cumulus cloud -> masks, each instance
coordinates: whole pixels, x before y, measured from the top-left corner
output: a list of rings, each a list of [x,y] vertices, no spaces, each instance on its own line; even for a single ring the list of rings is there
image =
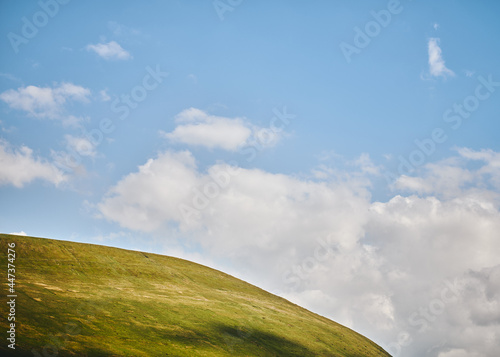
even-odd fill
[[[468,149],[458,149],[458,156],[428,165],[415,177],[401,177],[397,182],[407,195],[397,195],[386,202],[373,202],[370,208],[371,217],[365,227],[367,240],[377,248],[378,256],[384,259],[383,267],[388,273],[384,281],[392,296],[391,300],[395,313],[395,328],[391,343],[386,344],[394,355],[425,356],[459,356],[463,353],[468,356],[495,356],[494,340],[498,340],[500,325],[500,307],[487,302],[480,294],[481,290],[492,292],[491,288],[472,288],[470,280],[471,271],[482,272],[498,271],[500,244],[497,232],[500,228],[500,199],[498,189],[494,184],[495,176],[489,174],[496,166],[497,153],[490,151],[475,151]],[[487,312],[474,313],[475,300],[479,306],[487,306]],[[456,286],[456,292],[442,295],[446,286]],[[411,339],[401,344],[402,332]],[[487,315],[491,318],[487,323],[483,318]],[[475,320],[472,316],[482,316]],[[486,333],[489,337],[482,341]]]
[[[175,118],[176,123],[178,123],[177,127],[170,133],[160,133],[166,138],[172,141],[189,145],[206,147],[210,149],[219,148],[230,151],[235,151],[250,143],[252,141],[256,141],[261,146],[272,146],[280,139],[281,131],[266,129],[252,125],[242,118],[229,118],[211,115],[201,110],[194,108],[190,108],[179,113]]]
[[[474,353],[475,354],[470,354],[470,353],[463,349],[452,349],[446,352],[440,353],[438,357],[478,357],[478,354]]]
[[[125,60],[133,58],[130,53],[122,48],[116,41],[111,41],[107,43],[90,44],[86,46],[87,51],[92,51],[96,53],[101,57],[107,60]]]
[[[162,224],[172,220],[179,222],[182,218],[177,205],[190,195],[192,188],[196,186],[199,175],[196,171],[194,157],[188,152],[181,152],[175,153],[167,152],[160,154],[157,158],[148,160],[145,164],[139,167],[138,172],[129,174],[108,192],[108,196],[98,205],[101,214],[108,219],[116,221],[124,227],[136,230],[147,231],[153,231],[159,228]]]
[[[12,108],[27,112],[31,117],[40,118],[57,119],[74,121],[75,117],[64,116],[64,107],[66,103],[74,101],[79,102],[88,102],[91,93],[89,89],[70,83],[62,83],[51,87],[41,87],[33,86],[21,87],[16,90],[12,89],[0,93],[0,99],[6,103]]]
[[[429,71],[432,76],[439,77],[453,76],[456,74],[452,70],[448,69],[445,65],[444,59],[442,57],[442,51],[439,45],[439,38],[430,38],[428,42],[429,67]]]
[[[369,176],[379,172],[366,155],[360,157],[351,168],[358,171],[333,175],[300,177],[232,166],[219,162],[202,171],[189,151],[161,153],[115,184],[97,206],[102,217],[117,222],[123,227],[142,232],[161,232],[168,236],[180,236],[201,247],[206,256],[214,259],[222,257],[231,261],[239,276],[365,334],[380,343],[394,355],[444,357],[464,354],[491,357],[496,356],[495,345],[500,335],[499,276],[500,232],[500,200],[496,183],[499,153],[487,150],[458,149],[456,156],[425,167],[414,177],[403,177],[398,181],[400,193],[383,202],[371,201]],[[187,122],[196,121],[201,112],[191,111],[183,119]]]
[[[411,321],[419,323],[416,325],[406,327],[412,339],[411,343],[402,349],[401,355],[448,357],[492,357],[498,355],[498,342],[500,335],[500,310],[498,305],[499,293],[499,278],[500,266],[496,265],[478,270],[469,270],[455,277],[451,284],[447,295],[443,295],[443,286],[438,289],[431,289],[427,297],[427,301],[423,300],[413,311]],[[425,327],[425,331],[419,332],[418,327]],[[457,292],[451,292],[455,287]],[[414,303],[418,299],[413,299]]]
[[[37,179],[45,180],[57,186],[66,180],[66,176],[53,165],[38,157],[34,157],[33,150],[25,146],[23,146],[18,149],[13,148],[9,143],[4,140],[0,140],[0,185],[12,185],[19,188]]]

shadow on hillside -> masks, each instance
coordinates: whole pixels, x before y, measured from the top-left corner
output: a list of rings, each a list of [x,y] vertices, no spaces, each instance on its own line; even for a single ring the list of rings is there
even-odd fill
[[[218,324],[213,327],[215,331],[218,331],[223,337],[224,343],[221,347],[235,356],[271,356],[298,356],[302,357],[309,356],[315,356],[315,354],[304,346],[291,341],[277,334],[266,331],[245,327],[235,327],[222,324]]]

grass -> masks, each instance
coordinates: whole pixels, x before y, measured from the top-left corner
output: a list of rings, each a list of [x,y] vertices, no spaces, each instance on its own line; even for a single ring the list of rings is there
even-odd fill
[[[7,270],[7,243],[16,242],[16,345],[16,356],[46,355],[69,356],[343,356],[390,356],[383,349],[358,333],[245,282],[216,270],[178,258],[94,245],[38,238],[0,234],[0,266]],[[0,318],[2,331],[7,328],[7,309],[4,305]],[[1,355],[9,351],[5,338],[0,346]],[[2,297],[7,295],[7,283],[4,277]]]

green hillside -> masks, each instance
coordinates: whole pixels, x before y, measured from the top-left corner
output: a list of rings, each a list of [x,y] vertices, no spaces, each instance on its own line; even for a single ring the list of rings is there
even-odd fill
[[[299,356],[390,356],[384,350],[368,339],[339,324],[311,312],[238,279],[213,269],[177,258],[101,246],[38,238],[0,234],[0,265],[3,269],[1,328],[4,332],[0,349],[0,355],[8,355],[6,336],[8,308],[4,300],[9,293],[7,283],[7,259],[8,243],[15,242],[16,295],[16,353],[11,355],[27,356]]]

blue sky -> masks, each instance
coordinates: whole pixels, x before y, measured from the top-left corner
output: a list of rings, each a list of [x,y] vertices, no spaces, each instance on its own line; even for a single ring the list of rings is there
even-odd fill
[[[477,337],[484,334],[473,303],[489,297],[462,294],[422,333],[407,317],[433,301],[433,292],[446,287],[445,281],[458,281],[464,292],[477,274],[496,276],[484,289],[498,289],[498,257],[500,132],[499,3],[492,1],[313,1],[154,1],[62,2],[3,1],[0,6],[0,177],[0,230],[6,233],[23,232],[29,235],[102,244],[180,256],[223,269],[368,335],[395,355],[451,357],[496,355],[493,344],[483,344],[458,332],[469,326]],[[330,241],[329,259],[315,257],[319,239]],[[492,338],[500,339],[500,320],[490,321]],[[468,308],[471,316],[451,319],[455,310]],[[307,262],[313,265],[306,277],[296,271]],[[351,264],[343,280],[331,276]],[[401,333],[411,337],[413,342],[401,343]],[[463,257],[463,251],[474,251],[474,256]],[[488,305],[494,315],[500,310]]]

